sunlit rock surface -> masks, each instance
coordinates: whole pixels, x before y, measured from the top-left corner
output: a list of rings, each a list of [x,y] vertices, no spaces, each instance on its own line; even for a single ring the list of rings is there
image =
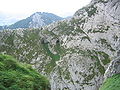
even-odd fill
[[[77,11],[73,17],[69,19],[63,20],[52,24],[38,29],[34,29],[14,30],[5,30],[0,32],[0,52],[9,54],[15,57],[22,62],[24,62],[32,64],[34,68],[35,68],[40,72],[45,75],[49,77],[51,85],[52,90],[98,90],[100,86],[103,82],[104,76],[104,74],[110,62],[111,61],[119,54],[117,53],[116,53],[119,48],[120,43],[119,42],[120,32],[119,34],[120,28],[120,22],[119,18],[120,18],[119,14],[120,2],[119,0],[92,0],[90,4]]]

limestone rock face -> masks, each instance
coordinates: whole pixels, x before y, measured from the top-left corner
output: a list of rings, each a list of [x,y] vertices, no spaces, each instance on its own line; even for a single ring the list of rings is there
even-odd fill
[[[38,29],[12,30],[4,31],[0,31],[0,53],[4,53],[12,55],[22,62],[24,62],[32,64],[34,68],[35,68],[41,73],[49,77],[51,85],[51,89],[54,90],[98,90],[103,81],[104,77],[104,74],[109,64],[113,59],[115,57],[119,54],[118,51],[120,47],[120,33],[119,6],[120,1],[118,0],[93,0],[90,4],[77,11],[73,17],[69,19],[63,20],[49,25]]]
[[[43,26],[48,25],[54,22],[62,20],[63,18],[58,16],[51,13],[41,12],[38,12],[34,13],[34,14],[30,16],[31,20],[29,23],[29,27],[27,28],[38,28]]]
[[[35,27],[37,28],[43,26],[45,26],[46,25],[43,19],[42,20],[42,15],[41,15],[37,13],[35,13],[32,17],[32,21],[28,23],[31,25],[29,26],[30,28],[32,27],[36,28]]]
[[[116,58],[118,59],[112,61],[109,66],[107,70],[106,71],[105,75],[105,79],[110,77],[116,74],[120,74],[120,57]]]

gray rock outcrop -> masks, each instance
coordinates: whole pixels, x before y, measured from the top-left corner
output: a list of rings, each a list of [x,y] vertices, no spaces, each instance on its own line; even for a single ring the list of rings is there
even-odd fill
[[[112,61],[109,66],[105,73],[105,79],[110,77],[116,74],[120,74],[120,57],[118,57],[118,58]]]
[[[51,85],[51,89],[54,90],[98,90],[102,83],[103,83],[104,77],[105,72],[113,58],[117,57],[120,43],[119,38],[120,40],[120,25],[119,14],[120,16],[119,8],[120,0],[92,0],[92,2],[88,5],[77,11],[73,17],[69,19],[60,21],[49,25],[38,29],[13,30],[4,30],[0,32],[0,53],[10,54],[11,55],[17,58],[19,61],[28,63],[33,65],[34,69],[35,68],[41,73],[49,77]],[[114,73],[114,69],[111,68],[112,72],[110,70],[108,75],[108,77],[110,73]],[[111,67],[115,67],[117,61],[113,61],[113,66]]]

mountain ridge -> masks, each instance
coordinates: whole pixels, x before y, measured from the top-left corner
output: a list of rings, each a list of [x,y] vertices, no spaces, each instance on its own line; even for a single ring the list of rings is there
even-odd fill
[[[52,23],[63,19],[63,18],[51,13],[43,12],[37,12],[33,14],[25,19],[23,19],[11,25],[7,26],[1,26],[0,28],[1,30],[6,29],[10,29],[25,28],[38,28]]]

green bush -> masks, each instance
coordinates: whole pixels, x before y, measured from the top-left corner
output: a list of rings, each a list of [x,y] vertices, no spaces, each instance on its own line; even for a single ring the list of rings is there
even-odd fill
[[[100,89],[101,90],[120,90],[120,74],[117,74],[107,79],[103,84]]]
[[[49,81],[46,79],[47,78],[41,75],[30,66],[31,65],[21,63],[16,60],[12,57],[7,55],[0,55],[0,90],[50,90],[50,88]]]

